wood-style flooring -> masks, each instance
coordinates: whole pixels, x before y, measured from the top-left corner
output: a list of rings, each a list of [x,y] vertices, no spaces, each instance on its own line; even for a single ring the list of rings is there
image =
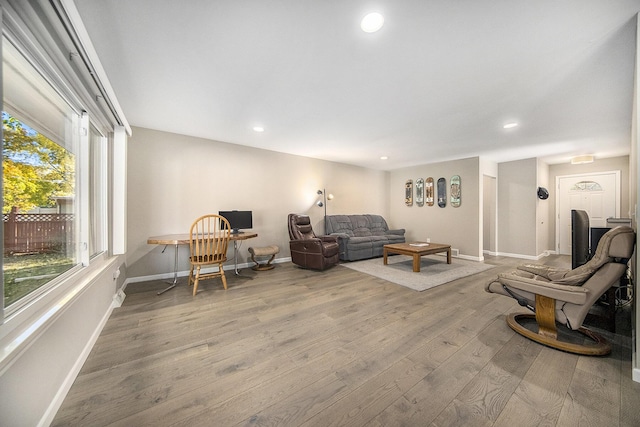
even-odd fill
[[[600,331],[614,343],[613,353],[605,358],[578,356],[547,348],[514,333],[505,323],[505,313],[524,310],[513,299],[485,292],[483,283],[524,260],[487,258],[495,268],[420,293],[341,266],[322,272],[304,270],[286,262],[269,271],[243,270],[244,278],[228,273],[229,289],[224,292],[219,278],[202,282],[195,298],[184,282],[159,297],[155,293],[167,285],[159,281],[130,284],[123,306],[114,311],[55,418],[54,426],[519,426],[640,426],[640,384],[631,381],[630,310],[618,310],[618,335]],[[567,257],[552,256],[540,262],[566,264]]]

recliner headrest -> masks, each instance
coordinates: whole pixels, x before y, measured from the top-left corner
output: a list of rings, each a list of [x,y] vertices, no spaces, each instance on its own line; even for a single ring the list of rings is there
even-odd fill
[[[296,215],[295,218],[295,224],[299,226],[310,225],[310,217],[306,215]]]
[[[635,240],[635,233],[630,227],[624,226],[619,226],[607,232],[603,237],[609,235],[610,239],[608,250],[609,257],[626,259],[630,258],[633,253],[633,251]],[[600,243],[597,247],[600,248]]]
[[[288,224],[289,236],[291,240],[298,240],[315,238],[316,237],[311,225],[310,217],[308,215],[298,214],[289,214],[288,219]]]

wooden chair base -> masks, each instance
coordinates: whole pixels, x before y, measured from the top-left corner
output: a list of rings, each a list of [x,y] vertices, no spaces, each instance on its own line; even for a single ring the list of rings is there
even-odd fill
[[[547,323],[546,328],[540,328],[538,323],[534,314],[517,314],[513,313],[508,315],[506,320],[508,325],[516,332],[532,340],[544,345],[560,350],[581,355],[598,356],[608,355],[611,351],[611,347],[604,337],[592,331],[582,327],[575,331],[567,330],[559,334],[567,337],[558,337],[558,332],[555,325],[551,329]],[[575,333],[579,333],[582,339],[575,341]],[[590,344],[584,344],[584,336],[592,343]],[[531,324],[531,329],[522,325],[527,322]],[[566,338],[574,338],[575,342],[567,341]]]
[[[274,265],[267,263],[265,264],[258,264],[251,267],[253,270],[258,271],[263,271],[270,270],[276,267]]]
[[[188,282],[189,286],[193,285],[193,297],[197,293],[199,281],[213,278],[220,277],[222,281],[224,289],[227,290],[227,284],[226,277],[224,273],[223,264],[219,264],[218,268],[219,268],[218,272],[209,273],[205,273],[201,274],[200,271],[201,266],[198,265],[194,266],[193,263],[190,267]]]

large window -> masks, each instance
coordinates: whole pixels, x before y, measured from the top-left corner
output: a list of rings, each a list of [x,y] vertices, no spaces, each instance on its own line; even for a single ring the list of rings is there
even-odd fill
[[[4,285],[4,306],[8,307],[30,294],[71,268],[77,263],[73,206],[75,186],[74,174],[75,166],[75,156],[63,147],[32,128],[27,123],[20,121],[3,111],[3,203],[4,250],[3,263]]]
[[[7,38],[3,37],[3,65],[2,69],[3,97],[2,119],[3,123],[3,280],[5,317],[57,284],[106,249],[106,139],[94,125],[89,125],[88,115],[69,105],[36,67]]]
[[[13,45],[3,38],[3,109],[2,113],[3,127],[3,265],[4,307],[9,309],[29,296],[37,295],[36,291],[76,265],[78,258],[76,240],[75,190],[76,186],[76,141],[73,130],[77,115],[18,51]]]

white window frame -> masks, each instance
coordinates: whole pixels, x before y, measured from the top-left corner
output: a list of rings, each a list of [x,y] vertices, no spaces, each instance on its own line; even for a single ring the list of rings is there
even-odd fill
[[[76,134],[80,140],[82,164],[79,175],[76,169],[77,190],[84,194],[81,202],[76,203],[79,225],[78,241],[87,243],[89,236],[88,174],[88,130],[90,123],[104,135],[109,135],[106,150],[121,151],[120,159],[110,160],[108,155],[103,158],[107,163],[101,184],[106,192],[109,187],[107,182],[109,178],[126,183],[126,177],[116,177],[113,163],[119,164],[117,173],[126,173],[126,137],[131,134],[131,129],[125,118],[103,70],[72,0],[0,0],[1,33],[15,45],[20,47],[20,51],[59,94],[80,115],[80,123],[87,131]],[[55,282],[39,295],[10,313],[0,307],[0,372],[7,368],[55,319],[62,314],[67,306],[81,295],[84,288],[106,268],[113,265],[113,250],[100,253],[91,258],[87,244],[80,258],[82,262],[77,268],[58,277]],[[112,194],[105,192],[107,215],[103,217],[106,234],[103,245],[106,250],[113,241],[115,235],[120,242],[119,250],[124,250],[125,225],[126,215],[124,211],[114,212],[115,199],[120,198],[120,207],[125,207],[126,193],[117,194],[111,188]],[[118,219],[118,229],[108,224],[115,224]],[[113,171],[109,177],[107,170]]]
[[[108,232],[108,196],[109,186],[107,170],[108,170],[108,145],[109,141],[93,122],[90,121],[89,128],[89,136],[90,152],[93,151],[94,156],[90,156],[90,168],[96,168],[96,159],[101,163],[100,168],[96,174],[94,170],[89,170],[94,179],[91,189],[98,194],[102,199],[95,203],[90,213],[90,243],[89,248],[92,248],[91,242],[93,235],[91,231],[91,226],[96,232],[96,238],[93,244],[94,250],[89,252],[90,260],[107,251],[109,239]],[[92,130],[95,130],[100,141],[97,148],[91,138]],[[96,200],[96,194],[90,194],[91,200]],[[97,224],[95,223],[96,213],[98,219],[102,219]]]

